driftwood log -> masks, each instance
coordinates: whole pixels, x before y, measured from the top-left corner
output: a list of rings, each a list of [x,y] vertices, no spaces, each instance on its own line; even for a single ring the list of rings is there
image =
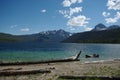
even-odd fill
[[[60,76],[57,78],[68,79],[76,79],[80,80],[78,79],[83,80],[88,80],[86,79],[94,80],[98,80],[96,79],[101,80],[120,80],[120,77],[112,77],[100,76],[76,76],[66,75],[68,76],[63,75],[65,76]]]
[[[68,62],[75,61],[79,61],[79,59],[78,59],[81,53],[81,50],[77,55],[72,58],[61,59],[55,60],[42,61],[30,62],[10,62],[6,63],[8,62],[5,63],[1,62],[0,65],[1,66],[16,65],[26,65],[33,64],[37,64],[50,63],[63,62]]]
[[[41,70],[35,70],[23,71],[8,71],[10,70],[6,71],[0,71],[0,76],[4,76],[17,75],[24,75],[31,74],[44,73],[50,73],[52,71],[48,70],[44,70],[40,69]]]

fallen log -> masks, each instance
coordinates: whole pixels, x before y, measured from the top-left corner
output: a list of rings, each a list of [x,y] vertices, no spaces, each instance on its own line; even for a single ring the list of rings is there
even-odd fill
[[[12,62],[4,63],[0,63],[0,66],[4,66],[13,65],[24,65],[35,64],[39,64],[48,63],[52,63],[63,62],[67,62],[76,61],[80,61],[78,60],[66,59],[62,59],[64,60],[55,60],[43,61],[30,62]]]
[[[86,79],[90,80],[88,79],[93,80],[120,80],[120,77],[118,77],[112,76],[114,77],[110,76],[112,77],[107,76],[109,77],[105,76],[76,76],[66,75],[62,75],[64,76],[59,76],[58,79],[60,78],[61,79],[74,79],[79,80],[77,79],[84,80],[88,80]]]
[[[76,56],[64,59],[53,60],[43,61],[29,62],[7,62],[5,63],[1,62],[0,65],[1,66],[16,65],[23,65],[36,64],[40,64],[47,63],[51,63],[64,62],[68,62],[75,61],[79,61],[79,59],[78,59],[81,53],[81,50]]]
[[[24,75],[31,74],[44,73],[50,73],[52,71],[48,70],[44,70],[40,69],[41,70],[35,70],[23,71],[0,71],[0,76],[4,76],[17,75]]]

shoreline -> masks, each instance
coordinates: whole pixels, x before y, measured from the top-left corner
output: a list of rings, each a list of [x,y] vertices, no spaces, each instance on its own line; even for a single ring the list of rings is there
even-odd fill
[[[6,61],[8,62],[2,61],[0,61],[0,66],[4,65],[2,66],[13,65],[22,65],[35,64],[40,64],[53,63],[66,62],[79,61],[82,63],[94,63],[103,62],[116,61],[120,61],[120,58],[113,58],[115,59],[102,60],[96,60],[86,61],[82,61],[79,59],[75,60],[71,59],[66,59],[68,60],[63,59],[49,60],[33,61],[12,61],[10,62]]]
[[[43,64],[52,63],[56,63],[67,62],[80,61],[78,60],[74,60],[70,59],[64,60],[65,59],[61,60],[55,60],[43,61],[37,61],[33,62],[35,61],[29,62],[6,62],[0,63],[0,66],[4,66],[17,65],[31,65],[34,64],[32,65],[37,64]]]
[[[102,60],[90,61],[84,61],[84,63],[94,63],[101,62],[105,62],[116,61],[120,61],[120,58],[116,58],[114,59]]]
[[[6,70],[5,72],[17,71],[17,72],[21,71],[25,71],[40,70],[49,70],[52,72],[48,73],[41,73],[33,74],[31,73],[26,75],[22,74],[14,75],[6,76],[2,76],[1,74],[0,79],[1,80],[14,80],[12,79],[17,80],[56,80],[59,76],[70,75],[77,76],[75,75],[82,76],[98,76],[115,77],[119,77],[120,75],[120,69],[119,71],[120,67],[120,61],[118,58],[118,60],[98,62],[89,63],[85,63],[78,61],[68,62],[64,62],[54,63],[56,62],[51,63],[37,64],[21,65],[12,65],[4,66],[0,66],[0,71]],[[16,70],[20,68],[21,68],[20,70]],[[24,78],[26,79],[23,79]]]

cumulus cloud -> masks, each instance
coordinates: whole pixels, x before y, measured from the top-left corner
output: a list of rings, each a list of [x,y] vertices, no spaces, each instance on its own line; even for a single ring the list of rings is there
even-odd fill
[[[78,3],[80,3],[84,0],[78,0]]]
[[[81,29],[85,31],[89,31],[93,29],[93,28],[87,26],[79,27],[71,27],[70,25],[69,29],[73,31]]]
[[[103,12],[102,14],[105,18],[106,23],[110,24],[108,23],[114,23],[118,22],[118,21],[120,18],[120,0],[108,0],[107,5],[105,6],[107,6],[109,11],[112,10],[113,10],[117,13],[114,15],[112,16],[114,17],[110,17],[110,14],[112,13],[107,12]]]
[[[111,16],[110,15],[110,13],[108,12],[104,12],[101,14],[105,17]]]
[[[69,7],[73,4],[77,3],[81,3],[83,1],[81,0],[64,0],[62,3],[63,7]]]
[[[77,0],[71,0],[72,5],[73,4],[77,2]]]
[[[68,26],[70,30],[77,30],[82,28],[83,29],[86,31],[88,31],[92,29],[89,27],[87,27],[87,25],[89,22],[90,18],[88,18],[84,15],[80,15],[80,14],[82,11],[83,7],[79,6],[76,6],[71,8],[71,5],[74,4],[78,4],[83,2],[83,0],[64,0],[62,3],[64,8],[65,6],[66,8],[62,10],[59,10],[59,14],[60,12],[64,17],[68,19],[67,23],[67,27]]]
[[[70,14],[69,16],[70,11],[68,10],[59,10],[59,14],[60,13],[66,18],[70,18]]]
[[[64,7],[70,7],[71,4],[70,0],[64,0],[62,4],[63,4]]]
[[[69,8],[69,10],[59,10],[59,14],[60,12],[64,17],[69,18],[71,18],[72,15],[76,13],[82,12],[82,7],[76,7],[74,8]]]
[[[72,31],[77,30],[73,27],[69,27],[69,29]]]
[[[110,24],[108,23],[114,23],[118,21],[114,18],[107,18],[105,19],[106,23]]]
[[[85,31],[89,31],[93,29],[93,28],[85,26],[84,27]]]
[[[107,7],[108,5],[108,9],[119,10],[120,10],[120,0],[108,0]]]
[[[23,28],[19,31],[26,32],[30,31],[30,29],[28,28]]]
[[[40,11],[43,13],[45,13],[47,11],[44,9]]]
[[[72,27],[77,26],[86,26],[86,24],[90,23],[87,21],[91,19],[89,18],[87,18],[87,17],[83,15],[78,15],[80,16],[74,17],[68,20],[67,25],[70,26],[74,26]]]
[[[115,16],[113,17],[115,18],[107,18],[105,19],[106,23],[113,23],[117,22],[120,18],[120,12],[117,12]]]
[[[71,16],[75,13],[83,12],[82,11],[82,7],[76,7],[74,8],[70,8],[70,12],[69,15]]]

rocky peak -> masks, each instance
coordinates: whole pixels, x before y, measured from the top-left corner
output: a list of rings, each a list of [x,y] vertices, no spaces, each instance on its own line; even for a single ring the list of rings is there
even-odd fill
[[[107,29],[107,30],[116,29],[120,28],[120,25],[112,25],[113,26],[109,26]]]
[[[98,24],[95,26],[96,27],[91,30],[93,31],[97,31],[106,30],[107,28],[104,24],[100,23],[101,24]]]

